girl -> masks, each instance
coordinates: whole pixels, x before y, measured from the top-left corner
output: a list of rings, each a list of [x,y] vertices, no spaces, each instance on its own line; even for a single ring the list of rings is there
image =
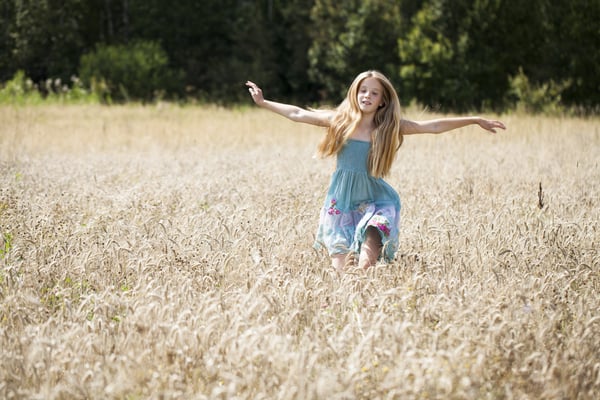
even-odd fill
[[[395,154],[403,142],[403,135],[429,133],[441,133],[472,124],[477,124],[484,129],[495,133],[497,128],[506,129],[502,122],[476,117],[445,118],[426,121],[413,121],[402,119],[398,96],[390,81],[378,71],[367,71],[358,75],[351,85],[343,102],[335,110],[311,110],[267,100],[263,96],[262,91],[253,81],[246,82],[253,100],[259,106],[281,115],[293,121],[326,127],[326,134],[318,148],[320,156],[337,156],[337,165],[321,212],[315,247],[327,249],[335,269],[341,272],[347,263],[354,259],[348,255],[359,254],[358,266],[364,268],[374,265],[381,255],[388,262],[394,258],[398,245],[398,235],[400,212],[400,198],[396,191],[382,179],[389,173]]]

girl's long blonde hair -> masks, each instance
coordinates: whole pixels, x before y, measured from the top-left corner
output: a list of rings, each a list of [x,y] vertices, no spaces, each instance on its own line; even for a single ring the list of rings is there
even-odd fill
[[[372,134],[370,151],[368,159],[368,168],[371,175],[378,178],[386,176],[390,170],[396,154],[403,141],[403,137],[401,133],[401,111],[398,96],[391,82],[381,72],[371,70],[361,73],[356,77],[348,90],[346,97],[340,105],[336,108],[336,112],[323,140],[318,147],[319,154],[325,157],[337,154],[357,127],[361,116],[361,111],[358,104],[358,91],[363,80],[372,77],[377,78],[383,87],[383,106],[376,111],[374,118],[375,129]]]

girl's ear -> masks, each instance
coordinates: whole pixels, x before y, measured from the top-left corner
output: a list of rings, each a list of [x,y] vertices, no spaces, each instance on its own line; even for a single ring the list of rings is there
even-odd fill
[[[385,103],[381,103],[383,104],[380,104],[378,108],[380,108],[380,109],[384,107],[385,107]]]

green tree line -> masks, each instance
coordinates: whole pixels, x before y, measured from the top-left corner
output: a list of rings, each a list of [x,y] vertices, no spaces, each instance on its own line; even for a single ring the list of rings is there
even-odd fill
[[[9,82],[19,70],[44,93],[48,79],[71,83],[77,78],[106,101],[169,99],[232,104],[248,99],[243,83],[248,79],[261,83],[269,97],[308,104],[338,101],[356,74],[366,69],[378,69],[391,78],[404,103],[416,102],[442,111],[504,110],[523,105],[536,112],[560,107],[595,112],[600,108],[600,0],[395,0],[202,0],[0,0],[0,82]]]

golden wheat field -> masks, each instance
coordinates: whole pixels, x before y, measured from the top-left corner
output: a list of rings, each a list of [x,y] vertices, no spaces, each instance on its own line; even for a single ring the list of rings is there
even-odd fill
[[[394,263],[336,275],[325,254],[313,250],[312,244],[334,160],[313,158],[322,130],[294,123],[256,108],[236,109],[162,104],[149,106],[0,106],[0,398],[13,399],[599,399],[600,395],[600,120],[516,115],[502,116],[509,129],[494,136],[474,127],[445,134],[406,137],[388,181],[398,190],[403,201],[400,250]],[[425,119],[434,115],[407,110],[406,118]]]

